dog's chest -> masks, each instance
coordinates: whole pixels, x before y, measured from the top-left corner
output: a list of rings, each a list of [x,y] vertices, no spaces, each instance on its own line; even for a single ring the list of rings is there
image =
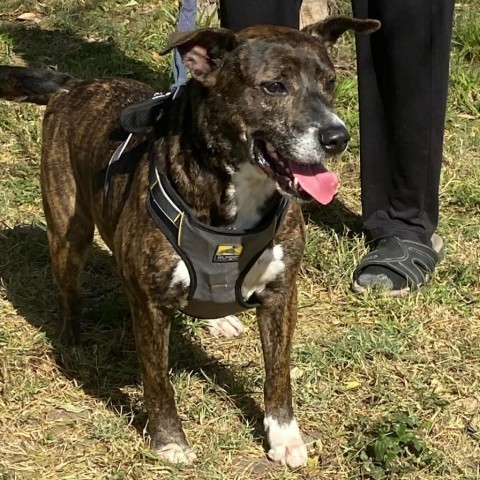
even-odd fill
[[[266,202],[271,198],[276,189],[275,184],[256,166],[249,164],[243,164],[233,179],[233,189],[236,206],[236,220],[231,227],[245,230],[255,227],[261,219]],[[253,266],[244,279],[241,289],[243,299],[248,300],[251,296],[262,292],[269,283],[279,278],[285,268],[283,260],[283,249],[281,245],[275,245],[274,247],[266,249]]]
[[[279,279],[285,270],[285,264],[283,258],[284,254],[282,245],[278,244],[270,248],[266,249],[253,265],[246,275],[241,286],[241,295],[243,300],[247,301],[255,294],[259,294],[263,292],[268,284]],[[180,285],[187,289],[191,286],[191,278],[188,268],[183,260],[179,260],[172,273],[170,284],[171,289]]]
[[[273,242],[290,203],[284,198],[277,198],[275,185],[258,167],[244,163],[232,176],[227,188],[227,206],[235,220],[230,224],[220,227],[214,227],[200,222],[187,210],[182,210],[166,177],[157,175],[149,196],[149,212],[157,225],[167,237],[181,258],[171,272],[169,293],[183,291],[183,299],[178,298],[178,309],[190,316],[200,318],[218,318],[259,306],[257,294],[261,293],[270,282],[279,278],[285,269],[282,246]]]
[[[264,212],[265,205],[269,199],[273,196],[276,190],[275,183],[268,178],[258,167],[248,163],[242,165],[238,171],[233,175],[232,182],[228,190],[229,194],[231,206],[230,213],[232,217],[235,216],[235,220],[231,226],[234,229],[243,230],[247,230],[255,227],[260,221]]]
[[[270,223],[264,224],[266,207],[275,192],[275,185],[255,165],[245,164],[232,176],[232,181],[227,191],[231,207],[231,213],[235,220],[222,234],[207,234],[205,229],[189,236],[195,241],[182,243],[184,249],[190,245],[194,248],[186,249],[196,256],[187,255],[176,267],[171,280],[172,287],[181,284],[190,289],[189,304],[183,308],[184,312],[194,316],[191,310],[203,312],[206,317],[224,316],[257,305],[254,295],[262,292],[269,283],[278,278],[284,272],[283,249],[281,245],[272,245],[279,223],[277,219],[282,218],[287,204],[282,200],[275,215],[270,214]],[[229,305],[232,311],[221,311]],[[190,230],[183,228],[183,235]],[[260,222],[264,225],[258,230]]]

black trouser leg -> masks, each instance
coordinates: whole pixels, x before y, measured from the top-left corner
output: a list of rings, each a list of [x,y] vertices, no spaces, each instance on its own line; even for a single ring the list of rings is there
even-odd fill
[[[299,29],[299,13],[302,0],[220,0],[220,14],[221,26],[236,31],[254,25],[265,24],[283,26]]]
[[[357,53],[359,84],[362,206],[365,231],[372,239],[393,235],[427,244],[438,223],[438,196],[448,81],[449,56],[454,0],[352,0],[354,15],[360,18],[376,18],[382,22],[382,29],[370,36],[357,36]]]

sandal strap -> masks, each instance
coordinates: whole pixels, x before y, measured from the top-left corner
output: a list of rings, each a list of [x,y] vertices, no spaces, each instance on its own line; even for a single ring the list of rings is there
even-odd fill
[[[414,241],[402,239],[394,236],[390,237],[386,237],[378,241],[374,250],[365,256],[358,265],[354,273],[356,279],[367,266],[382,266],[399,274],[405,278],[409,287],[415,288],[426,283],[429,275],[433,273],[436,265],[439,261],[441,256],[439,252],[428,246]]]

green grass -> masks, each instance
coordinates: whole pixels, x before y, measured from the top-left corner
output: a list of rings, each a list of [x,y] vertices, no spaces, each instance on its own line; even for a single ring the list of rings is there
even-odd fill
[[[185,430],[200,460],[194,467],[179,468],[163,464],[149,451],[140,375],[126,301],[110,254],[98,243],[87,266],[84,287],[88,305],[83,346],[71,350],[60,343],[56,332],[57,300],[49,265],[45,227],[40,203],[39,164],[42,107],[0,103],[0,479],[59,480],[238,479],[315,480],[394,479],[480,480],[480,144],[480,35],[477,0],[457,3],[452,47],[450,92],[445,139],[445,163],[442,176],[440,234],[445,238],[445,255],[430,286],[401,300],[351,294],[349,287],[354,266],[366,250],[361,235],[359,182],[357,97],[352,37],[343,38],[333,54],[339,71],[338,110],[354,134],[350,148],[338,165],[342,186],[338,201],[325,208],[307,211],[308,243],[300,277],[299,318],[293,353],[292,375],[297,417],[309,446],[309,464],[299,472],[289,472],[265,460],[261,423],[263,371],[258,333],[252,314],[243,316],[248,332],[237,340],[211,339],[198,324],[180,317],[174,329],[171,356],[171,376]],[[176,6],[172,0],[133,1],[129,0],[52,0],[48,2],[4,0],[0,9],[0,63],[41,64],[82,77],[113,75],[135,77],[162,89],[169,83],[169,59],[158,56],[175,24]],[[18,15],[35,12],[37,21],[19,22]],[[204,15],[203,24],[215,21]]]

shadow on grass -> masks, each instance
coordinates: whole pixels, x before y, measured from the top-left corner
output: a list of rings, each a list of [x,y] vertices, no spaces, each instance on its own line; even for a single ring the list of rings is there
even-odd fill
[[[168,87],[170,72],[166,71],[154,70],[142,62],[129,57],[120,50],[113,40],[91,42],[72,33],[59,30],[44,30],[38,27],[18,25],[6,22],[0,25],[0,35],[6,35],[12,39],[12,50],[30,65],[40,67],[52,67],[61,72],[68,73],[75,77],[82,78],[114,76],[121,77],[130,77],[151,85],[156,88],[164,89]]]
[[[305,205],[303,209],[305,221],[308,223],[312,222],[323,228],[332,230],[340,236],[346,236],[350,238],[361,236],[363,227],[361,216],[357,214],[344,205],[340,200],[334,199],[329,205],[321,206],[313,202]],[[346,229],[348,226],[348,232]]]
[[[115,412],[125,411],[125,406],[131,410],[134,416],[132,424],[141,435],[147,419],[144,409],[137,405],[135,400],[122,391],[123,387],[139,385],[141,379],[128,305],[111,256],[107,251],[94,247],[86,267],[83,280],[85,303],[89,307],[83,319],[82,344],[78,347],[71,347],[61,342],[57,328],[57,290],[51,275],[46,231],[38,226],[23,225],[12,228],[0,228],[0,276],[9,300],[17,311],[32,325],[44,332],[53,348],[56,363],[64,375],[78,384],[87,394],[100,399]],[[206,375],[224,389],[238,408],[240,417],[247,420],[254,427],[254,435],[258,442],[263,442],[262,411],[257,403],[246,392],[246,381],[242,372],[234,370],[206,352],[196,340],[187,336],[180,322],[174,322],[170,342],[170,362],[175,373],[189,371],[203,380]]]

